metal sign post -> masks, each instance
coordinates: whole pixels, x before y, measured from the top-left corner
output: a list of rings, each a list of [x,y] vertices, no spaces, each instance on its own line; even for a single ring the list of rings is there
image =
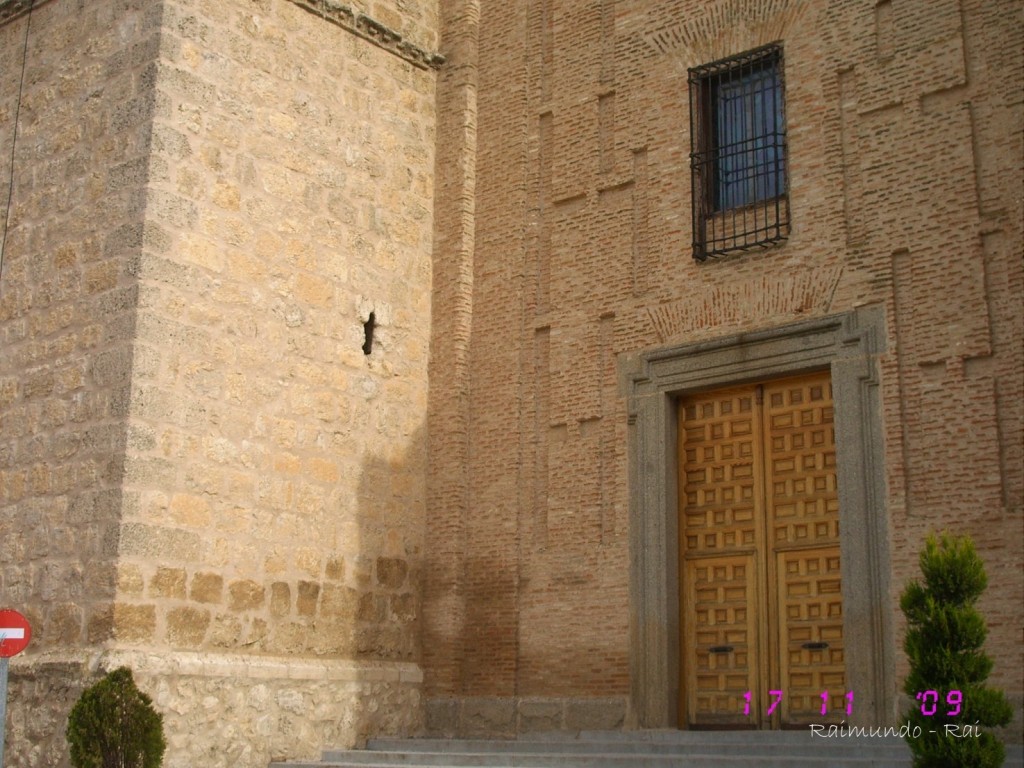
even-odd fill
[[[0,768],[3,768],[6,725],[6,710],[9,664],[9,658],[24,650],[30,642],[31,636],[31,628],[26,618],[16,610],[2,609],[0,613]]]
[[[0,768],[3,768],[4,762],[4,753],[6,722],[6,706],[8,681],[9,659],[6,657],[0,657]]]

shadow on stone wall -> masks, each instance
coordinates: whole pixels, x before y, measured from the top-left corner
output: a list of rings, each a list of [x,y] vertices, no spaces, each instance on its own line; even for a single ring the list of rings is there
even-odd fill
[[[423,732],[422,661],[422,619],[426,509],[426,429],[421,425],[409,435],[388,435],[406,447],[387,456],[374,455],[363,461],[359,486],[358,527],[361,546],[354,567],[357,604],[353,618],[353,656],[358,662],[359,692],[354,708],[354,744],[362,745],[370,738],[389,736],[407,737]]]

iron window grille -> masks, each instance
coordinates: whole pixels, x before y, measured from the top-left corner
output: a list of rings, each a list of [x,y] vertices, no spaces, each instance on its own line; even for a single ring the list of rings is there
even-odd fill
[[[776,243],[788,237],[790,221],[788,195],[782,46],[773,44],[689,70],[693,231],[693,255],[698,261],[734,251]]]

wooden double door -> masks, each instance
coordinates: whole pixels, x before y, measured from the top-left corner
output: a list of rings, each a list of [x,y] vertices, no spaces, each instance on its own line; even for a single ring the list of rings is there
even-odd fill
[[[692,728],[776,728],[839,721],[852,705],[844,668],[838,505],[831,385],[827,372],[688,396],[679,402],[679,514],[681,661],[680,726]]]

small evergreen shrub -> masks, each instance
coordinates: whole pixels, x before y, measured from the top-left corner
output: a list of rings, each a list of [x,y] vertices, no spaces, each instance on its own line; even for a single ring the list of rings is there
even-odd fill
[[[997,768],[1002,765],[1006,751],[998,738],[984,728],[1008,724],[1013,711],[1003,692],[983,685],[994,664],[982,650],[988,631],[984,621],[973,605],[987,586],[987,576],[970,537],[929,536],[919,560],[924,582],[911,581],[902,594],[900,604],[908,623],[904,645],[911,667],[903,690],[916,701],[907,716],[910,734],[907,738],[917,768]]]
[[[150,698],[136,687],[130,669],[122,667],[111,672],[96,684],[84,691],[70,713],[67,731],[71,762],[74,768],[159,768],[166,746],[162,725],[162,716],[154,709]]]

